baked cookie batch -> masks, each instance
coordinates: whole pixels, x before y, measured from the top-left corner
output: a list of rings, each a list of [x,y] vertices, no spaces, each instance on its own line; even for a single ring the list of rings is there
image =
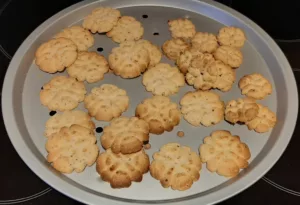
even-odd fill
[[[46,149],[48,153],[47,160],[57,170],[62,173],[83,172],[86,166],[96,165],[96,170],[104,181],[108,182],[114,188],[128,187],[134,182],[141,182],[144,174],[150,171],[151,176],[160,182],[163,187],[170,187],[175,190],[187,190],[200,178],[200,171],[204,162],[209,171],[227,177],[233,177],[246,167],[251,156],[248,146],[241,141],[240,137],[224,130],[213,131],[210,136],[205,137],[199,148],[200,155],[188,147],[175,143],[169,143],[162,146],[154,155],[151,164],[149,157],[144,150],[151,147],[149,143],[150,133],[157,135],[172,131],[174,127],[179,125],[182,116],[192,126],[212,126],[224,120],[232,124],[242,124],[259,133],[267,132],[276,125],[276,114],[267,107],[257,102],[265,98],[272,93],[272,85],[265,77],[258,73],[253,73],[240,78],[238,85],[244,97],[224,103],[218,94],[210,90],[217,89],[224,93],[230,91],[236,80],[235,72],[243,62],[242,48],[246,40],[245,33],[238,27],[222,27],[217,35],[205,32],[197,32],[194,24],[188,19],[177,19],[167,21],[172,38],[163,43],[162,49],[147,40],[142,39],[144,32],[143,25],[132,16],[121,16],[120,10],[100,6],[84,19],[82,26],[74,26],[64,29],[37,49],[35,63],[43,71],[49,73],[61,72],[66,69],[69,76],[56,76],[43,86],[40,95],[41,104],[52,110],[62,112],[51,117],[46,123],[45,135],[47,138]],[[142,83],[147,91],[154,95],[144,100],[136,107],[135,116],[129,117],[121,116],[130,106],[130,100],[125,90],[112,84],[103,84],[87,93],[84,83],[94,83],[102,80],[109,71],[125,79],[135,78],[142,75]],[[104,33],[119,45],[112,49],[108,58],[87,50],[94,45],[93,33]],[[96,120],[111,122],[104,129],[100,141],[105,151],[99,154],[92,118]],[[186,93],[178,103],[172,102],[169,96],[176,94],[186,84],[194,87],[194,91]],[[163,54],[175,62],[176,66],[160,62]],[[82,101],[87,111],[74,110]],[[183,131],[179,136],[184,136]]]

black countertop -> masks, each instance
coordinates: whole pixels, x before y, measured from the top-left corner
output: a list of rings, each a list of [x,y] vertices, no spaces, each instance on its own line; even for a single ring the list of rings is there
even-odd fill
[[[0,204],[22,204],[26,205],[53,204],[65,204],[70,205],[79,203],[63,195],[47,185],[32,172],[24,163],[20,158],[14,149],[8,137],[2,120],[0,120],[0,129],[1,139],[0,160],[2,165],[0,171]],[[298,168],[300,168],[298,161],[297,163],[300,139],[297,135],[300,131],[300,126],[297,126],[292,139],[286,151],[276,164],[265,176],[252,186],[240,194],[224,202],[219,205],[270,205],[279,205],[283,204],[290,205],[300,205],[300,180]],[[0,22],[1,28],[0,37],[0,85],[2,86],[4,76],[8,65],[15,52],[24,39],[42,22],[57,12],[79,1],[77,0],[68,0],[52,1],[30,0],[25,1],[17,0],[0,0]],[[276,40],[288,58],[292,66],[297,81],[297,85],[300,86],[300,40]],[[233,5],[233,1],[219,1]],[[274,33],[272,36],[277,39],[279,35]]]

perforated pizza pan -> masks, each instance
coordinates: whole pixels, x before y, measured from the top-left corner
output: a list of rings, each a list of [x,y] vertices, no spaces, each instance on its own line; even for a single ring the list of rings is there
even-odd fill
[[[281,51],[271,38],[260,28],[249,19],[231,9],[209,0],[202,1],[190,0],[121,0],[106,0],[101,1],[83,1],[60,12],[39,26],[24,42],[16,53],[8,69],[5,79],[2,96],[3,114],[6,127],[11,140],[19,155],[26,163],[40,178],[59,191],[79,201],[89,204],[188,204],[214,204],[234,195],[248,187],[265,174],[279,158],[285,149],[292,135],[296,121],[298,110],[298,97],[295,80],[289,64]],[[152,178],[148,172],[141,183],[133,183],[130,188],[122,189],[112,189],[108,183],[102,181],[95,170],[95,165],[86,169],[83,173],[66,175],[55,172],[46,161],[45,138],[43,134],[45,123],[49,117],[49,110],[41,105],[39,99],[39,93],[42,86],[54,76],[67,74],[61,73],[52,75],[40,71],[34,63],[34,54],[39,45],[48,40],[63,28],[76,24],[81,24],[83,18],[95,8],[101,6],[108,6],[120,9],[122,15],[132,16],[142,22],[145,30],[144,38],[160,46],[170,37],[167,20],[185,17],[192,20],[198,31],[217,33],[220,28],[225,25],[231,25],[239,27],[245,31],[248,40],[242,50],[244,57],[244,61],[241,67],[236,70],[237,81],[246,74],[257,72],[262,74],[271,81],[274,89],[272,95],[260,102],[267,106],[277,114],[278,122],[273,130],[264,134],[258,134],[253,131],[249,131],[246,126],[237,125],[233,126],[224,121],[212,127],[193,127],[184,120],[171,132],[166,132],[162,135],[151,135],[150,140],[152,148],[146,151],[150,156],[164,144],[171,142],[178,142],[183,145],[190,146],[196,153],[204,137],[209,135],[212,131],[222,129],[229,130],[232,134],[240,136],[242,141],[248,144],[252,154],[249,167],[241,172],[236,178],[228,179],[207,171],[204,164],[201,173],[200,180],[193,184],[192,188],[186,191],[175,191],[163,188],[158,181]],[[88,92],[94,87],[106,83],[114,84],[126,90],[130,98],[130,107],[124,116],[132,116],[137,105],[144,99],[151,96],[145,89],[141,82],[141,77],[129,80],[118,77],[110,73],[105,75],[104,80],[93,84],[86,84]],[[104,35],[95,34],[95,46],[89,50],[96,51],[99,47],[103,48],[102,54],[107,57],[112,48],[118,45]],[[216,91],[225,102],[242,96],[236,82],[231,91],[224,93]],[[186,85],[179,93],[171,97],[174,102],[178,102],[187,91],[194,90],[191,86]],[[177,131],[185,131],[185,136],[181,138],[176,136]],[[96,125],[103,127],[108,123],[95,121]],[[100,134],[97,134],[98,144],[103,153],[103,149],[99,143]],[[164,58],[162,62],[175,63]],[[84,109],[82,103],[77,109]]]

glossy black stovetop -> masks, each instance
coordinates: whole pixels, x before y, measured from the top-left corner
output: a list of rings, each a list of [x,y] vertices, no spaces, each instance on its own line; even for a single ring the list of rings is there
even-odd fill
[[[4,127],[3,120],[0,120],[0,133],[1,137],[0,142],[1,147],[0,152],[0,160],[1,164],[0,175],[0,205],[5,204],[43,205],[62,204],[71,205],[79,203],[61,194],[47,185],[41,180],[25,165],[16,152],[10,142]],[[298,154],[300,139],[297,135],[300,131],[300,126],[297,126],[292,139],[285,153],[273,168],[261,179],[250,188],[238,195],[220,204],[221,205],[300,205],[300,181],[299,172],[300,166],[298,162]],[[4,76],[8,65],[15,52],[24,39],[42,22],[57,12],[80,0],[54,0],[50,1],[32,0],[0,0],[0,23],[1,27],[0,38],[0,85],[2,86]],[[267,22],[268,19],[274,23],[271,16],[275,13],[274,9],[271,11],[265,10],[263,15],[255,9],[256,2],[259,2],[259,8],[265,8],[261,1],[247,1],[219,0],[219,1],[235,8],[254,20],[269,32],[283,50],[292,65],[298,86],[300,86],[300,40],[297,40],[300,36],[297,29],[285,28],[290,22],[277,21],[277,26]],[[290,16],[290,19],[300,19],[298,12],[290,13],[299,7],[288,0],[285,2],[291,2],[290,9],[286,16]],[[282,3],[285,8],[288,5]]]

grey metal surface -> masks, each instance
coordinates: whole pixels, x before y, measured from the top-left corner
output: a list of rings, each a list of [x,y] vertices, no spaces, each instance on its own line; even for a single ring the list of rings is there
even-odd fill
[[[127,204],[131,203],[142,204],[166,203],[171,204],[177,203],[192,204],[211,204],[219,202],[241,191],[251,185],[266,173],[279,158],[288,144],[295,126],[298,109],[298,96],[294,76],[286,59],[278,47],[269,36],[250,20],[238,13],[217,3],[210,1],[153,0],[149,1],[145,0],[136,1],[132,0],[111,0],[107,1],[85,1],[70,7],[52,17],[34,31],[24,42],[15,55],[10,65],[4,82],[2,100],[4,121],[12,143],[21,157],[32,170],[43,180],[59,191],[73,198],[88,204]],[[41,43],[48,40],[61,29],[74,24],[81,24],[82,19],[94,8],[99,6],[108,6],[119,8],[122,14],[133,16],[142,22],[145,29],[144,38],[156,44],[161,46],[164,41],[170,38],[167,24],[167,20],[182,17],[189,17],[194,23],[198,31],[203,31],[216,33],[224,25],[232,25],[240,27],[245,30],[248,40],[242,51],[244,55],[244,61],[242,65],[237,71],[237,82],[243,75],[255,72],[261,73],[272,82],[274,89],[273,94],[261,102],[277,113],[278,123],[270,133],[260,134],[248,130],[246,126],[232,125],[224,122],[208,128],[192,126],[182,119],[181,124],[171,132],[159,136],[151,135],[150,141],[152,148],[146,152],[151,156],[162,145],[169,142],[177,142],[191,147],[196,152],[203,139],[214,130],[226,129],[237,135],[249,145],[252,154],[250,166],[241,172],[239,176],[229,180],[207,171],[204,164],[200,179],[189,190],[182,192],[162,188],[158,181],[151,178],[149,173],[145,175],[142,183],[134,183],[130,188],[115,190],[101,180],[95,170],[95,166],[90,167],[80,174],[63,175],[55,172],[45,160],[46,152],[44,147],[46,140],[43,134],[45,123],[49,117],[49,111],[44,107],[40,105],[39,92],[43,84],[47,82],[55,75],[66,75],[66,72],[52,75],[41,72],[33,63],[35,51]],[[123,88],[128,92],[130,99],[130,108],[124,115],[133,116],[136,105],[151,94],[146,92],[141,82],[141,78],[128,80],[107,73],[103,81],[92,84],[85,84],[89,92],[92,87],[107,83],[111,83]],[[91,50],[96,50],[98,46],[104,48],[103,54],[107,57],[112,48],[117,45],[104,35],[95,34],[95,46]],[[225,102],[242,96],[236,82],[231,91],[226,93],[216,91]],[[178,94],[171,97],[173,101],[178,102],[185,92],[194,88],[186,85]],[[178,130],[183,130],[186,137],[180,138],[175,135]],[[104,126],[108,123],[94,121],[97,126]],[[102,153],[103,149],[99,143],[100,134],[97,134],[98,144]],[[141,17],[145,14],[149,15],[145,20]],[[164,58],[163,62],[174,63]],[[78,109],[84,109],[82,103]],[[152,35],[156,31],[160,35]]]

